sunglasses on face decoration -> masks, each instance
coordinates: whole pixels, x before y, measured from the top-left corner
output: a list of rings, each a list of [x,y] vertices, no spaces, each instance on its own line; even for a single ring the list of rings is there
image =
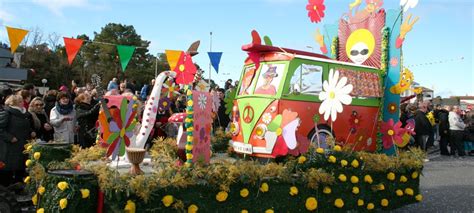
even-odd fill
[[[350,54],[352,55],[350,56],[356,56],[360,54],[361,55],[367,55],[369,51],[368,49],[363,49],[359,52],[358,50],[351,50]]]

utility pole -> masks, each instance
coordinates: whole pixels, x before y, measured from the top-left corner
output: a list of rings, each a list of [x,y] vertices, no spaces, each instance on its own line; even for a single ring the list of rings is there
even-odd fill
[[[209,62],[209,78],[208,83],[210,87],[211,85],[211,71],[212,73],[211,68],[211,62]],[[210,33],[210,52],[212,52],[212,30]]]

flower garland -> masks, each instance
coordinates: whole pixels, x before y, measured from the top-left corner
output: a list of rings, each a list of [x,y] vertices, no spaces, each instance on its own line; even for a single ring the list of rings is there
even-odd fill
[[[383,142],[382,138],[383,134],[382,135],[380,131],[381,129],[381,124],[383,120],[383,111],[385,99],[385,83],[385,78],[387,75],[388,62],[389,40],[389,30],[386,26],[382,31],[382,50],[381,61],[382,79],[384,79],[382,82],[383,87],[382,88],[382,97],[380,103],[378,115],[377,130],[377,137],[376,142],[377,152],[380,153],[383,151]]]
[[[194,129],[193,118],[194,111],[193,110],[193,93],[191,89],[188,89],[186,95],[187,93],[187,106],[186,111],[187,115],[185,121],[185,126],[186,130],[187,140],[185,147],[186,159],[185,165],[189,167],[190,166],[192,165],[193,159],[192,149],[193,147],[193,139],[194,141],[193,133]]]
[[[331,52],[332,58],[336,60],[338,59],[339,51],[338,45],[339,43],[339,39],[337,36],[332,39],[331,50]]]

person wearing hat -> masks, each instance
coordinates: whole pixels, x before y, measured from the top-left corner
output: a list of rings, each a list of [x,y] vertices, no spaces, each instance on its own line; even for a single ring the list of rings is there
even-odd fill
[[[263,74],[262,76],[264,80],[264,84],[255,90],[255,94],[271,95],[275,95],[276,93],[276,87],[273,85],[271,83],[275,77],[278,77],[276,70],[277,67],[273,66],[269,66],[268,70],[264,73]]]

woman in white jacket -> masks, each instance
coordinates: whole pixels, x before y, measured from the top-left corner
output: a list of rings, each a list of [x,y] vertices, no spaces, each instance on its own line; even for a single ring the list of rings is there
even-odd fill
[[[51,110],[50,115],[50,122],[54,128],[54,137],[55,141],[59,142],[60,141],[70,143],[74,143],[74,139],[75,131],[77,126],[76,121],[76,114],[74,109],[73,104],[69,96],[66,92],[61,92],[58,94],[57,101],[55,107]]]

